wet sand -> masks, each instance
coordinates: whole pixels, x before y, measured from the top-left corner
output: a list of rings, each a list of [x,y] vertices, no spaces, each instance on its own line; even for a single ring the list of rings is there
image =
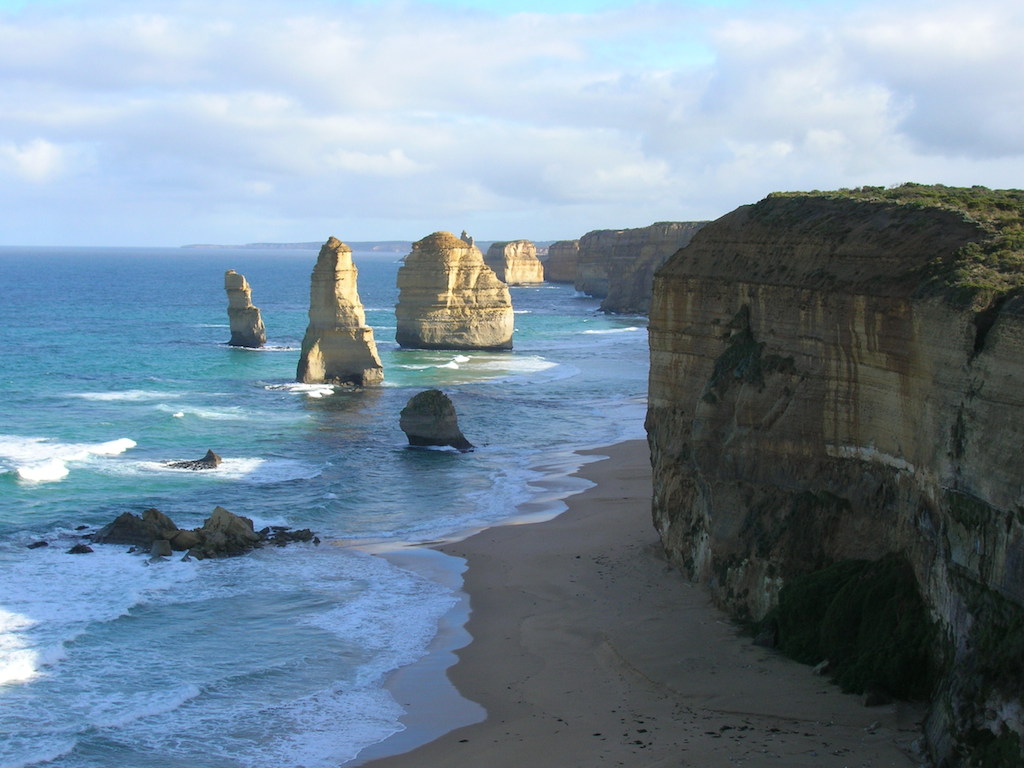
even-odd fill
[[[461,768],[633,766],[760,766],[870,768],[917,766],[911,745],[920,735],[921,708],[903,703],[869,708],[803,666],[753,644],[712,605],[705,589],[667,565],[650,520],[651,479],[646,442],[632,441],[587,453],[610,457],[587,465],[578,474],[597,485],[568,499],[568,511],[547,522],[491,528],[438,549],[467,561],[464,588],[469,597],[468,644],[456,652],[458,661],[447,674],[461,695],[483,707],[455,707],[437,684],[437,659],[433,674],[398,675],[399,701],[408,705],[407,731],[371,752],[382,755],[433,738],[408,752],[365,762],[373,768]],[[480,720],[435,737],[448,724]]]

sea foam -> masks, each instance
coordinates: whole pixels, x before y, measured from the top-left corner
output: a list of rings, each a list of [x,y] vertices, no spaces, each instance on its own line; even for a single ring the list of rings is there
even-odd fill
[[[0,471],[13,472],[20,480],[31,483],[55,482],[64,479],[70,472],[69,463],[86,462],[95,457],[107,457],[119,455],[136,446],[136,442],[126,437],[98,443],[64,443],[47,438],[0,435]]]

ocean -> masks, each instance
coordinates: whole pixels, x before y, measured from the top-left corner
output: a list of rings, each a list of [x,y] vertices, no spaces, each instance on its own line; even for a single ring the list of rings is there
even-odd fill
[[[299,347],[308,320],[309,280],[316,252],[244,249],[0,248],[0,767],[317,768],[343,765],[401,728],[403,710],[385,686],[391,672],[424,657],[441,624],[460,603],[459,583],[390,561],[377,553],[459,536],[529,514],[550,517],[565,508],[560,499],[580,485],[561,481],[586,461],[574,451],[642,437],[648,371],[645,318],[603,315],[596,301],[554,284],[512,288],[516,327],[512,353],[402,350],[394,342],[399,254],[355,253],[359,290],[385,369],[384,385],[359,391],[295,383]],[[218,504],[263,525],[311,528],[322,542],[266,548],[231,559],[152,562],[117,545],[94,545],[92,554],[72,555],[66,550],[120,514],[157,507],[182,528],[198,527]],[[400,410],[415,393],[434,386],[449,394],[474,453],[409,448],[398,424]],[[246,275],[267,328],[268,345],[260,350],[230,348],[223,275],[228,268]],[[207,472],[169,469],[165,462],[201,458],[209,448],[224,458],[220,468]]]

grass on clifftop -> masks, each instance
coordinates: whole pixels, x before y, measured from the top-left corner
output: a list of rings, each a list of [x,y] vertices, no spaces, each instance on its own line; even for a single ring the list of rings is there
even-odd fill
[[[918,209],[932,208],[958,212],[967,220],[979,225],[988,234],[984,239],[965,245],[954,254],[952,260],[937,259],[930,264],[924,276],[923,294],[942,293],[959,306],[987,306],[999,297],[1024,288],[1024,189],[994,190],[979,186],[967,188],[907,183],[896,187],[865,187],[827,191],[772,193],[769,198],[799,197],[803,196],[891,203]]]

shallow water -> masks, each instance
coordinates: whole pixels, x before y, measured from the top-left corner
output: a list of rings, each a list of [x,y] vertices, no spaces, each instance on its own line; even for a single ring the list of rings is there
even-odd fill
[[[294,383],[315,253],[247,250],[0,248],[0,624],[0,766],[334,766],[398,729],[401,709],[382,685],[387,673],[422,656],[441,618],[457,601],[452,588],[365,552],[372,545],[436,540],[507,519],[526,501],[531,511],[554,510],[571,485],[553,489],[530,483],[571,472],[582,460],[572,450],[642,436],[647,360],[644,318],[605,316],[566,285],[512,288],[517,328],[512,353],[432,352],[398,349],[394,340],[397,259],[392,255],[356,254],[360,294],[385,367],[385,385],[359,392]],[[126,511],[157,507],[182,527],[198,526],[217,504],[264,524],[313,528],[324,543],[263,550],[235,560],[148,563],[119,546],[96,546],[92,556],[66,555],[85,525],[94,529]],[[397,415],[413,393],[438,386],[452,398],[474,453],[407,449]],[[223,274],[229,267],[246,275],[267,327],[267,349],[229,349]],[[164,461],[199,458],[210,448],[225,458],[222,467],[208,474],[166,468]]]

